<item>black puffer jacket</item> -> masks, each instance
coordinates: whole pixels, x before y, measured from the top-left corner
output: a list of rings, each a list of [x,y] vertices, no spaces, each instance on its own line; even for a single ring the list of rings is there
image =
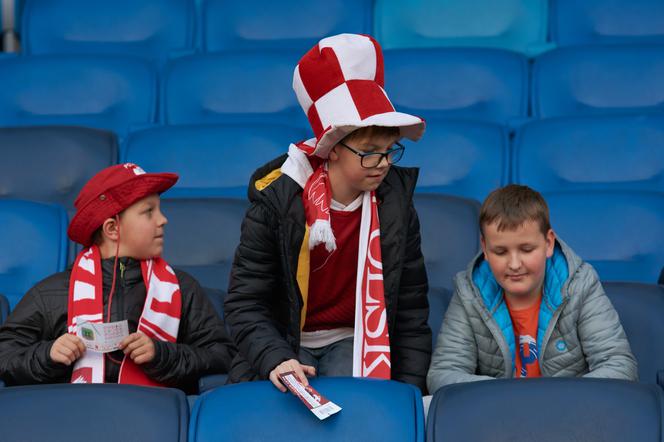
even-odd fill
[[[230,381],[235,382],[267,378],[271,370],[284,361],[298,356],[300,338],[300,317],[303,301],[296,279],[299,253],[305,232],[305,218],[300,186],[288,176],[281,175],[261,191],[257,191],[254,183],[279,168],[286,159],[285,155],[272,161],[255,172],[250,184],[249,195],[251,203],[242,226],[241,240],[236,252],[224,310],[226,319],[239,350],[231,368]],[[412,201],[417,175],[417,169],[392,167],[384,181],[377,190],[378,199],[385,294],[391,347],[392,379],[414,384],[424,390],[426,376],[431,354],[431,331],[428,324],[427,278],[420,246],[420,226]]]
[[[67,331],[68,290],[70,275],[69,270],[51,276],[40,282],[25,295],[0,329],[0,378],[10,385],[45,383],[65,383],[70,381],[72,368],[52,361],[49,356],[51,346],[56,339]],[[154,341],[156,353],[154,360],[141,366],[150,377],[162,383],[182,389],[189,393],[196,393],[198,377],[206,374],[227,373],[236,349],[225,333],[223,324],[204,292],[195,279],[183,272],[175,270],[182,296],[182,311],[177,343]],[[111,308],[111,321],[128,320],[129,333],[135,332],[142,312],[146,294],[139,261],[128,258],[120,258],[117,271],[116,286]],[[102,260],[105,317],[112,279],[114,258]],[[105,382],[117,382],[120,366],[107,356],[105,366]],[[113,359],[121,361],[124,355],[120,350],[110,354]]]

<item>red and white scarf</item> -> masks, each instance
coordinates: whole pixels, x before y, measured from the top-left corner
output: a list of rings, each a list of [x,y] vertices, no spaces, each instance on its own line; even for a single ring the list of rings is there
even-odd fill
[[[383,281],[382,262],[380,243],[380,227],[375,192],[364,192],[363,197],[357,269],[356,298],[354,333],[353,376],[390,379],[391,373],[390,344],[387,323],[387,316]],[[336,249],[336,244],[330,221],[331,193],[327,171],[327,162],[307,155],[315,144],[315,138],[289,147],[288,158],[281,168],[282,173],[290,177],[302,187],[306,222],[309,229],[309,251],[319,244],[324,244],[328,252]]]
[[[146,288],[146,298],[143,310],[137,329],[152,339],[176,343],[181,315],[181,294],[178,281],[171,267],[161,257],[148,260],[141,261],[141,269]],[[77,325],[84,322],[103,323],[103,289],[100,251],[97,246],[93,246],[79,253],[72,269],[69,287],[68,314],[68,332],[76,335]],[[71,379],[71,383],[104,383],[104,354],[87,350],[82,357],[75,362]],[[152,386],[162,385],[147,376],[130,358],[124,357],[120,369],[118,383]]]

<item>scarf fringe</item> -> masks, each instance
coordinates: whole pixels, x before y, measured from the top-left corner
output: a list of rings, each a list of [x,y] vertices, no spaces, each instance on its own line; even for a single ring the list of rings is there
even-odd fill
[[[313,224],[310,229],[309,243],[308,245],[310,250],[319,244],[325,244],[326,252],[331,252],[337,249],[335,238],[332,230],[330,220],[317,219]]]

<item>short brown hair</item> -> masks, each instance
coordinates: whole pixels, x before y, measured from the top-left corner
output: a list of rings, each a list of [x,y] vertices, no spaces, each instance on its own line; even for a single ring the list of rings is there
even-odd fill
[[[497,222],[497,231],[515,230],[527,221],[536,221],[542,233],[546,235],[551,228],[548,205],[540,193],[527,186],[512,184],[497,189],[490,193],[483,203],[480,211],[479,224],[480,230],[484,236],[484,226]]]
[[[342,142],[351,142],[360,139],[364,139],[374,137],[392,137],[396,138],[400,137],[400,130],[398,127],[382,126],[374,126],[369,126],[360,128],[352,132],[342,139]]]

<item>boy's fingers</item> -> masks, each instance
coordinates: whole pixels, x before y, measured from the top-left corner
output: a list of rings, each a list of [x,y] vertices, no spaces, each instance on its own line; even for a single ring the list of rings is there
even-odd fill
[[[273,371],[269,376],[270,381],[273,383],[278,390],[284,393],[287,391],[286,387],[281,383],[275,371]]]
[[[310,377],[316,376],[316,371],[315,367],[307,365],[301,365],[302,368],[306,375]]]
[[[81,352],[79,348],[76,343],[70,340],[64,340],[62,344],[63,348],[64,348],[73,356],[77,359],[81,356]]]
[[[141,340],[137,339],[132,341],[127,345],[125,347],[123,350],[125,354],[129,354],[135,350],[136,349],[146,344]]]
[[[120,343],[118,348],[122,349],[131,343],[139,339],[142,335],[138,333],[133,333],[125,337]]]
[[[306,387],[309,383],[302,366],[298,364],[298,365],[294,370],[301,383]]]

